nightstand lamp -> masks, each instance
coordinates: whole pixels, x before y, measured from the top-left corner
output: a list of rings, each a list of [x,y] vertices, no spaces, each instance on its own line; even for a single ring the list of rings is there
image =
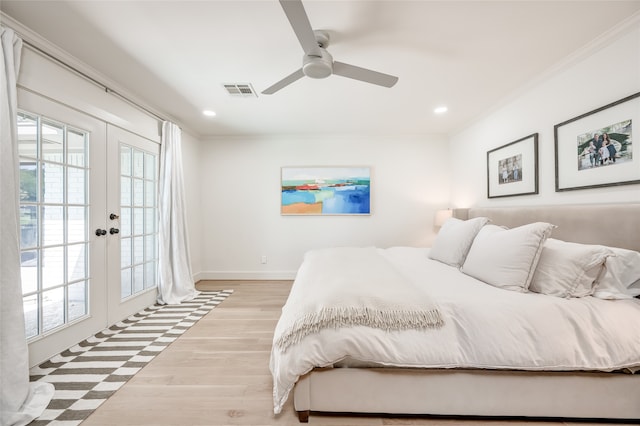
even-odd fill
[[[436,211],[434,222],[435,227],[440,227],[444,224],[446,220],[452,217],[453,213],[454,212],[450,209],[445,209],[447,210],[440,210]]]

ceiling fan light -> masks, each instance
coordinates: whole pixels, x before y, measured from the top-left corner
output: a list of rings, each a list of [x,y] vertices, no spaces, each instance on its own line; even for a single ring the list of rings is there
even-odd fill
[[[320,79],[325,78],[331,75],[333,71],[333,61],[332,57],[325,49],[321,49],[321,57],[304,55],[302,71],[305,75],[311,78]]]
[[[304,65],[303,70],[304,74],[308,77],[312,78],[319,79],[325,78],[331,75],[332,73],[331,67],[329,67],[325,64],[321,62],[311,62]]]

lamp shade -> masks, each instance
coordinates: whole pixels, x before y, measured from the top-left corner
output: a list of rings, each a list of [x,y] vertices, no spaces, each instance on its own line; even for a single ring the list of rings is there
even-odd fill
[[[434,221],[435,226],[440,227],[443,225],[446,220],[452,217],[453,212],[450,208],[445,210],[440,210],[436,211],[436,213]]]

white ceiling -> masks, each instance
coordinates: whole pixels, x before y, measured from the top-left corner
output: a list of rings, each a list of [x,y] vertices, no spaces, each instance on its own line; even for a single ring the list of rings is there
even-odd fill
[[[398,76],[400,81],[392,88],[380,87],[337,76],[319,80],[304,78],[274,94],[247,98],[233,98],[222,88],[224,83],[251,83],[258,93],[301,67],[303,51],[278,1],[206,1],[151,0],[143,1],[1,1],[1,10],[120,85],[124,89],[199,136],[263,134],[416,134],[453,132],[490,110],[522,87],[562,63],[571,54],[614,31],[630,18],[635,22],[640,9],[640,0],[616,1],[376,1],[372,0],[350,1],[304,0],[312,28],[328,30],[332,39],[328,50],[336,60]],[[434,115],[433,108],[445,104],[450,110],[444,115]],[[215,119],[202,116],[203,108],[217,111]]]

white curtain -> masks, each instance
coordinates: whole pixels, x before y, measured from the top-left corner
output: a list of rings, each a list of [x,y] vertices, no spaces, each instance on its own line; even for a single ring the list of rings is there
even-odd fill
[[[0,357],[0,425],[26,425],[42,413],[53,396],[54,387],[51,383],[29,382],[28,348],[26,340],[22,294],[20,263],[19,226],[19,165],[17,131],[17,77],[20,66],[22,40],[10,29],[1,27],[2,63],[0,87],[0,180]]]
[[[186,206],[184,196],[183,169],[181,150],[181,130],[176,124],[165,121],[163,125],[160,158],[159,197],[159,288],[158,303],[165,304],[175,304],[192,299],[199,293],[195,288],[192,276],[185,211]]]

